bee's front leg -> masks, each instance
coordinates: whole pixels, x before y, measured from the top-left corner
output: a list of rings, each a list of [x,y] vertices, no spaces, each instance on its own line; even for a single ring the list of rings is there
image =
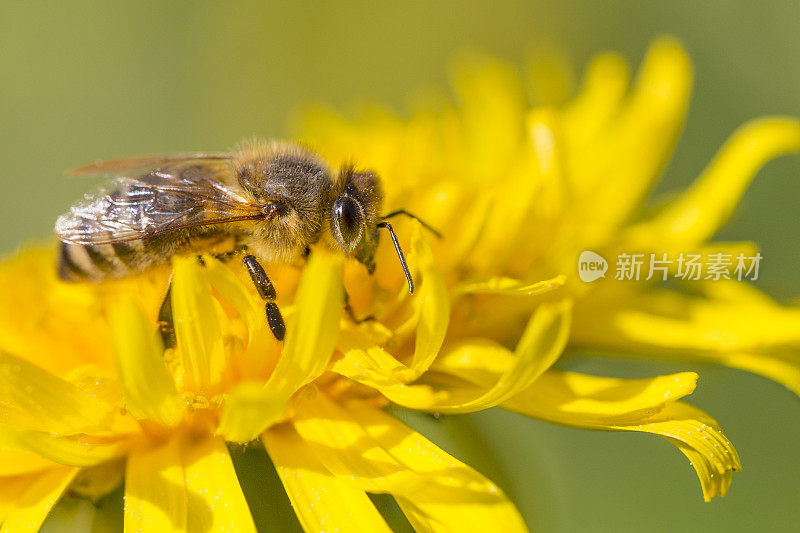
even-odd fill
[[[243,261],[247,269],[251,279],[261,297],[266,303],[265,307],[267,322],[273,334],[278,341],[283,341],[286,329],[284,321],[279,309],[275,301],[277,296],[274,286],[261,265],[258,261],[255,256],[248,254],[243,257]]]

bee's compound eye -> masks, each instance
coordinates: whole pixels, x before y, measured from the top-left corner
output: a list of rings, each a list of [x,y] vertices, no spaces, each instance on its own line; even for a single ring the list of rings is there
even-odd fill
[[[363,232],[364,220],[363,210],[360,204],[354,199],[348,196],[344,196],[339,198],[334,202],[332,212],[332,223],[334,234],[342,247],[349,251],[353,250],[358,243]]]

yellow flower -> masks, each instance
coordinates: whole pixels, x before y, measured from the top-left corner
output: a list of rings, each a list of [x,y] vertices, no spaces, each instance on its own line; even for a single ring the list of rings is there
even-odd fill
[[[285,293],[297,281],[298,286],[291,304],[284,307],[289,329],[282,349],[265,326],[257,296],[250,292],[231,269],[212,257],[173,260],[173,308],[178,348],[165,352],[154,329],[158,297],[164,291],[165,272],[99,285],[68,285],[54,280],[52,252],[35,249],[19,255],[1,267],[3,348],[17,353],[0,358],[0,476],[0,516],[6,529],[38,528],[56,500],[68,488],[95,498],[112,489],[124,474],[126,530],[256,530],[225,443],[260,440],[270,454],[304,527],[311,532],[328,528],[387,530],[384,520],[366,496],[366,492],[393,494],[411,522],[421,529],[457,528],[459,524],[504,524],[511,530],[525,529],[518,512],[494,484],[380,410],[385,401],[367,387],[335,376],[336,365],[358,366],[344,354],[386,331],[365,331],[342,318],[341,259],[320,251],[313,253],[298,282],[296,272],[286,267],[278,279]],[[439,281],[432,262],[425,262],[426,245],[420,234],[415,243],[421,297],[406,321],[420,346],[417,364],[405,369],[415,375],[435,356],[444,333]],[[417,401],[436,396],[430,390],[418,390]]]
[[[593,309],[615,314],[614,302],[657,302],[649,285],[600,283],[596,288],[572,280],[577,254],[586,247],[600,252],[619,249],[650,232],[628,222],[649,178],[659,169],[677,130],[687,92],[689,65],[679,45],[666,40],[653,47],[636,90],[625,102],[625,69],[617,58],[604,55],[590,70],[584,92],[564,107],[525,109],[522,91],[506,68],[489,61],[464,64],[458,77],[460,107],[421,112],[407,122],[376,111],[356,126],[332,115],[316,115],[307,137],[335,162],[353,157],[382,173],[389,209],[408,208],[444,231],[444,238],[430,242],[418,222],[399,222],[418,290],[409,296],[389,242],[381,244],[373,277],[360,266],[316,248],[304,268],[271,265],[288,327],[285,344],[276,343],[266,327],[257,296],[236,265],[227,266],[212,258],[174,258],[172,300],[178,347],[165,351],[155,333],[157,311],[169,272],[160,271],[100,285],[70,285],[55,281],[52,251],[28,250],[0,266],[0,517],[4,529],[37,528],[66,489],[94,498],[110,491],[125,477],[125,529],[176,530],[255,530],[227,445],[265,446],[305,530],[385,530],[389,528],[366,494],[390,493],[417,531],[526,530],[521,517],[497,486],[381,410],[388,404],[435,413],[465,413],[499,406],[552,422],[591,429],[643,432],[664,436],[688,456],[697,471],[705,499],[726,493],[740,460],[714,419],[679,399],[693,392],[698,375],[689,372],[634,380],[588,376],[551,368],[566,348],[591,339]],[[716,294],[697,301],[724,309],[746,290],[730,284],[707,286]],[[343,313],[343,285],[357,313],[377,318],[357,325]],[[630,330],[608,339],[623,347],[657,333]],[[763,310],[773,305],[749,290],[749,306]],[[775,120],[766,124],[776,139],[781,126],[791,131],[791,121]],[[725,167],[743,172],[736,160]],[[761,153],[753,141],[746,151]]]
[[[747,283],[726,279],[692,281],[684,293],[647,280],[643,269],[640,282],[608,279],[586,284],[577,279],[578,258],[583,251],[593,251],[610,262],[621,253],[677,257],[682,253],[756,255],[754,242],[708,242],[730,215],[759,168],[771,158],[800,149],[800,121],[780,116],[757,119],[740,126],[689,189],[648,211],[641,207],[668,159],[685,118],[692,80],[692,67],[684,50],[676,40],[662,37],[652,45],[631,88],[627,63],[613,52],[600,55],[589,64],[577,95],[561,104],[565,82],[534,76],[534,81],[549,83],[551,87],[531,89],[536,94],[550,94],[560,105],[526,106],[525,88],[510,67],[488,59],[465,61],[456,68],[454,78],[458,106],[429,107],[404,120],[374,108],[365,112],[362,120],[352,123],[328,111],[315,111],[302,117],[300,131],[307,142],[336,160],[357,152],[360,161],[379,170],[389,189],[389,210],[402,206],[425,217],[448,237],[435,248],[450,283],[501,276],[510,284],[568,274],[566,289],[575,301],[569,348],[607,354],[719,363],[761,374],[800,392],[800,310],[779,305]],[[460,330],[510,343],[524,324],[526,300],[516,298],[489,313],[480,312],[482,301],[462,312],[469,319],[453,321]]]

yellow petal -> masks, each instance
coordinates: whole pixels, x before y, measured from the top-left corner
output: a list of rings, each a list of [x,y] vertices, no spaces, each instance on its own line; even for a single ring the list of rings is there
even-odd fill
[[[505,404],[510,409],[523,410],[528,414],[541,418],[552,419],[559,418],[562,425],[566,419],[570,419],[580,426],[593,424],[610,425],[634,424],[647,419],[662,411],[667,404],[692,393],[696,385],[697,374],[690,372],[640,379],[627,379],[600,377],[551,369],[543,374],[533,387]]]
[[[612,53],[604,53],[594,58],[586,69],[581,89],[576,97],[566,105],[562,115],[562,132],[573,153],[577,153],[604,131],[604,129],[611,119],[618,111],[627,90],[630,79],[629,67],[620,55]]]
[[[88,433],[99,431],[110,423],[114,410],[111,405],[66,381],[28,362],[10,355],[0,355],[0,403],[6,403],[18,409],[19,421],[24,416],[30,429],[40,429],[63,434]]]
[[[17,476],[23,474],[28,474],[41,471],[50,467],[55,466],[53,462],[31,452],[0,444],[0,477],[13,476]]]
[[[453,227],[454,231],[447,231],[447,237],[448,241],[446,247],[447,253],[438,255],[442,260],[443,269],[448,270],[456,268],[464,262],[466,257],[473,253],[487,233],[488,223],[494,213],[494,197],[490,195],[482,195],[475,198],[469,198],[469,209],[461,216],[452,218],[458,218],[458,225]],[[439,208],[438,203],[433,203],[435,208]],[[444,229],[442,225],[438,226]]]
[[[509,164],[520,141],[524,103],[520,81],[509,66],[486,58],[473,57],[461,61],[454,70],[453,83],[460,101],[463,133],[465,140],[465,169],[467,176],[478,180],[491,179]]]
[[[318,251],[312,254],[302,276],[295,298],[296,310],[289,323],[283,353],[269,381],[263,386],[245,382],[231,394],[224,407],[218,433],[233,441],[243,442],[254,439],[265,429],[282,417],[292,394],[317,377],[326,369],[336,343],[343,303],[343,291],[341,281],[341,258]]]
[[[0,444],[11,446],[37,454],[56,463],[73,466],[92,466],[121,456],[126,450],[126,443],[122,441],[113,441],[109,442],[97,441],[91,437],[69,436],[60,437],[46,433],[34,431],[19,431],[8,429],[0,429]]]
[[[733,472],[741,469],[737,454],[714,420],[698,409],[676,401],[694,390],[698,375],[689,372],[647,379],[631,380],[591,376],[550,369],[524,391],[503,403],[503,407],[530,416],[555,423],[589,429],[656,433],[667,438],[689,457],[699,476],[705,499],[725,494]],[[481,388],[490,387],[496,377],[513,364],[513,358],[502,356],[491,358],[450,358],[440,370]]]
[[[326,369],[336,342],[343,305],[343,290],[341,282],[341,258],[319,252],[311,257],[301,279],[295,298],[295,314],[287,329],[286,341],[283,354],[270,380],[277,387],[292,393],[321,374]]]
[[[347,406],[354,419],[378,445],[385,450],[399,463],[416,472],[423,474],[417,482],[423,484],[409,494],[397,497],[398,504],[417,531],[461,531],[470,530],[527,531],[525,524],[514,506],[496,485],[474,470],[454,458],[417,433],[411,430],[384,412],[362,404],[352,404]]]
[[[455,360],[456,364],[463,365],[473,361],[478,367],[486,366],[485,360],[505,361],[509,363],[507,367],[497,378],[495,382],[476,394],[472,388],[466,389],[454,388],[449,390],[450,398],[432,406],[432,410],[447,413],[460,413],[487,409],[510,399],[529,387],[560,357],[567,342],[569,333],[571,301],[554,302],[540,305],[530,320],[516,348],[514,355],[508,361],[508,351],[501,346],[490,342],[478,343],[465,342],[445,355],[437,364],[436,369],[445,373],[451,361]]]
[[[41,473],[23,477],[20,481],[10,483],[6,481],[0,482],[0,520],[3,524],[0,533],[8,533],[38,531],[50,511],[80,469],[70,467],[53,467]]]
[[[186,531],[187,513],[187,495],[179,438],[175,437],[157,448],[134,450],[129,454],[125,473],[124,524],[125,531],[151,531],[155,532],[170,531]]]
[[[550,43],[541,43],[532,50],[527,62],[526,69],[527,78],[536,103],[540,105],[562,105],[571,97],[574,90],[574,78],[572,68],[572,62],[565,50]]]
[[[110,339],[107,325],[99,311],[99,304],[94,284],[73,284],[60,282],[56,278],[56,259],[53,247],[25,250],[0,264],[0,350],[30,361],[54,373],[61,374],[88,363],[93,363],[103,368],[113,368],[113,363],[109,349]]]
[[[343,479],[335,477],[322,465],[308,446],[290,426],[276,426],[263,433],[262,438],[288,495],[298,518],[305,531],[350,531],[367,533],[385,531],[391,531],[364,491]]]
[[[183,402],[177,390],[172,377],[164,363],[163,354],[163,346],[152,325],[145,317],[138,305],[133,300],[128,299],[120,302],[111,308],[110,317],[113,334],[115,359],[117,364],[118,377],[128,411],[137,419],[147,419],[165,426],[174,427],[181,421],[184,410]]]
[[[509,296],[531,296],[543,294],[554,290],[563,285],[566,281],[566,276],[560,275],[551,279],[532,283],[528,283],[515,279],[503,277],[495,277],[484,280],[465,283],[458,286],[454,291],[457,294],[491,294]]]
[[[757,373],[781,383],[800,395],[800,309],[784,307],[769,301],[762,294],[760,298],[753,295],[755,290],[735,289],[721,282],[713,282],[720,284],[716,292],[707,292],[705,298],[665,290],[648,292],[645,296],[637,294],[617,295],[613,302],[600,302],[576,307],[572,342],[576,345],[600,347],[613,350],[616,355],[636,356],[645,351],[650,357],[670,360],[689,359],[720,364]],[[720,299],[708,299],[713,295]]]
[[[572,156],[573,172],[589,206],[582,214],[590,218],[584,220],[584,243],[612,237],[619,225],[624,222],[641,202],[668,159],[684,119],[692,80],[692,69],[686,53],[676,39],[662,38],[650,47],[630,98],[614,121],[597,143]]]
[[[558,114],[556,110],[549,108],[534,108],[525,118],[526,143],[522,145],[514,163],[490,189],[468,195],[471,200],[474,196],[490,198],[491,208],[481,235],[481,239],[468,262],[477,273],[504,272],[510,273],[525,272],[531,263],[536,261],[549,242],[555,238],[554,231],[530,231],[531,227],[549,226],[562,219],[565,206],[570,205],[573,194],[564,178],[564,155]],[[450,216],[454,224],[449,230],[457,235],[462,231],[460,223],[473,208],[469,205]],[[464,261],[453,263],[456,269],[465,269]]]
[[[777,156],[797,151],[800,147],[800,121],[787,117],[767,117],[750,121],[739,128],[725,144],[706,169],[690,188],[653,218],[631,229],[630,239],[636,244],[654,244],[653,237],[658,236],[659,244],[663,241],[691,246],[711,238],[733,212],[749,184],[763,165]]]
[[[675,402],[668,405],[658,414],[641,425],[620,427],[620,429],[651,433],[663,436],[672,442],[688,457],[700,480],[705,502],[716,496],[724,496],[731,484],[733,473],[741,471],[741,464],[737,453],[716,421],[700,410],[690,405],[680,402]]]
[[[409,373],[409,368],[377,345],[371,338],[359,330],[342,330],[336,347],[344,355],[332,364],[330,370],[366,386],[377,390],[392,402],[414,409],[430,409],[445,399],[437,397],[443,394],[437,394],[430,386],[420,385],[407,385],[403,377]]]
[[[402,380],[408,369],[382,349],[356,333],[344,331],[340,337],[339,348],[344,355],[332,365],[331,370],[377,390],[392,402],[409,408],[448,413],[468,412],[485,409],[499,404],[528,387],[561,355],[568,338],[571,302],[562,302],[542,304],[531,318],[514,354],[499,344],[486,340],[464,341],[437,359],[434,369],[447,374],[451,365],[458,368],[469,364],[474,371],[486,370],[480,367],[498,368],[498,364],[505,365],[489,378],[494,383],[483,388],[467,387],[443,387],[438,389],[425,385],[406,385]]]
[[[248,506],[241,489],[227,448],[223,440],[215,437],[200,437],[196,439],[188,439],[183,444],[183,466],[185,479],[187,510],[187,522],[186,527],[188,531],[221,531],[252,532],[256,531]]]
[[[410,382],[416,379],[428,369],[438,354],[446,334],[450,316],[450,303],[445,284],[441,274],[434,262],[430,248],[422,231],[421,225],[415,222],[412,237],[412,253],[409,261],[420,274],[419,287],[414,301],[417,317],[415,348],[409,370],[403,374],[403,381]]]
[[[248,332],[248,341],[246,351],[234,361],[239,367],[240,374],[252,379],[262,376],[266,377],[274,367],[276,358],[279,353],[280,345],[265,326],[265,317],[262,303],[255,300],[232,270],[215,258],[209,255],[204,255],[205,268],[204,272],[212,288],[220,294],[222,298],[233,306],[247,326]]]
[[[175,331],[184,371],[184,390],[203,391],[220,381],[225,363],[222,334],[218,320],[217,305],[211,293],[210,288],[196,257],[177,257],[173,257],[173,274],[171,294]]]
[[[699,477],[705,499],[724,495],[730,483],[733,472],[740,471],[741,467],[737,453],[716,422],[701,410],[674,400],[693,391],[697,375],[686,373],[643,380],[624,380],[583,375],[550,370],[535,385],[503,405],[508,409],[551,422],[589,429],[642,432],[660,435],[674,443],[691,461]]]
[[[526,531],[524,523],[514,507],[496,485],[447,454],[420,435],[375,408],[355,401],[341,408],[321,392],[313,396],[302,396],[295,401],[296,413],[294,425],[299,434],[333,475],[350,481],[365,491],[392,494],[415,528],[424,531],[497,530],[508,531]]]

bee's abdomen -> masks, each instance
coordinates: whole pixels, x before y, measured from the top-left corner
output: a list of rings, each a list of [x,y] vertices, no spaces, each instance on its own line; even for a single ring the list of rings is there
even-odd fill
[[[101,281],[106,279],[122,277],[150,266],[152,263],[144,252],[142,242],[134,241],[130,243],[123,243],[88,245],[70,244],[62,243],[59,250],[58,265],[58,274],[61,279],[67,281]]]

